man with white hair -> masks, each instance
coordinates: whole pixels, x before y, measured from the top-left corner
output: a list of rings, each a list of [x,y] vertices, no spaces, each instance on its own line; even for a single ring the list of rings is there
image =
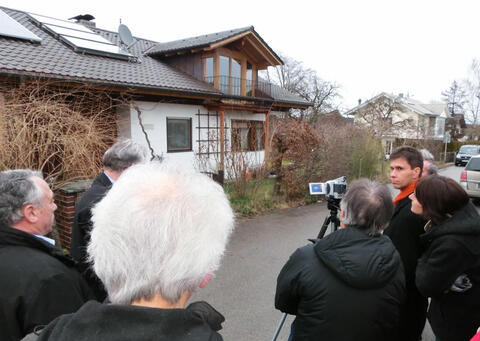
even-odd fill
[[[59,315],[76,311],[84,303],[93,297],[87,285],[75,267],[75,262],[54,245],[55,241],[45,236],[51,232],[54,219],[54,212],[57,207],[53,199],[53,194],[40,172],[29,170],[11,170],[0,172],[0,337],[2,341],[17,341],[27,334],[32,332],[35,326],[47,324]]]
[[[291,256],[278,276],[274,307],[286,313],[296,315],[292,328],[290,340],[297,341],[303,340],[368,341],[387,341],[398,340],[400,310],[405,297],[405,280],[400,257],[390,239],[382,234],[393,213],[393,205],[389,189],[384,185],[364,179],[353,182],[341,202],[340,220],[342,228],[311,244],[298,249]]]
[[[123,139],[118,141],[113,145],[104,153],[103,160],[104,171],[93,181],[91,186],[85,193],[76,207],[72,232],[72,239],[70,251],[73,258],[78,262],[81,272],[95,295],[97,300],[102,301],[106,298],[106,293],[102,284],[95,275],[91,269],[87,259],[86,250],[90,236],[90,232],[92,227],[91,218],[91,210],[94,205],[104,197],[115,181],[119,178],[123,171],[132,165],[145,162],[147,155],[146,148],[130,139]]]
[[[176,340],[223,340],[217,332],[225,318],[205,302],[197,302],[185,307],[192,293],[199,287],[204,287],[218,267],[234,225],[234,217],[228,200],[222,188],[207,176],[182,169],[166,164],[151,163],[134,166],[126,170],[105,197],[94,207],[92,219],[94,225],[87,251],[95,272],[105,285],[111,304],[104,304],[94,301],[88,302],[76,313],[60,317],[45,328],[38,340]]]
[[[438,174],[438,166],[435,164],[433,155],[426,149],[423,149],[419,150],[422,155],[423,159],[423,168],[421,178],[422,178],[429,175],[434,175]]]

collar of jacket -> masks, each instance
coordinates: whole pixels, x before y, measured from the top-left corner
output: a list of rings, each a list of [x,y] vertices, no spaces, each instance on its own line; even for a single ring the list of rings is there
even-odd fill
[[[69,266],[74,266],[75,262],[69,255],[64,253],[61,249],[52,245],[45,241],[30,234],[20,230],[1,224],[0,225],[0,248],[3,247],[19,246],[33,248],[46,253],[56,258],[65,264]]]

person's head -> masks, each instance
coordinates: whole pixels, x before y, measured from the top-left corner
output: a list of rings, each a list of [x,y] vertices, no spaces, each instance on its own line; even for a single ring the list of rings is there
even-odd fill
[[[424,160],[423,163],[423,168],[421,178],[425,177],[429,175],[437,175],[438,173],[438,167],[433,161],[429,160]]]
[[[423,159],[421,153],[415,148],[408,146],[403,146],[394,150],[390,156],[390,166],[391,170],[390,175],[393,186],[397,189],[403,189],[409,186],[410,184],[419,179],[422,173],[423,165]]]
[[[137,143],[130,139],[123,139],[118,141],[113,145],[104,153],[103,160],[103,164],[104,168],[112,171],[120,173],[132,165],[145,162],[147,158],[147,151],[145,147]]]
[[[341,222],[346,227],[350,227],[355,226],[359,228],[367,230],[370,235],[378,235],[386,228],[393,214],[394,209],[391,195],[389,190],[385,185],[365,179],[359,179],[351,184],[340,204],[341,212]]]
[[[221,186],[205,175],[167,164],[152,163],[134,165],[126,170],[105,197],[93,208],[91,241],[88,247],[88,253],[95,272],[104,284],[112,304],[130,304],[140,300],[148,301],[157,295],[171,303],[176,303],[186,293],[191,293],[209,278],[218,267],[234,224],[234,216],[228,200]]]
[[[32,234],[45,235],[51,232],[54,220],[54,212],[57,208],[53,200],[53,194],[48,185],[44,180],[40,172],[26,169],[11,170],[0,172],[0,223]]]
[[[432,220],[433,223],[437,224],[448,218],[448,215],[451,214],[465,206],[469,201],[468,195],[456,181],[450,178],[436,175],[424,177],[416,187],[415,192],[410,195],[412,202],[412,212]]]

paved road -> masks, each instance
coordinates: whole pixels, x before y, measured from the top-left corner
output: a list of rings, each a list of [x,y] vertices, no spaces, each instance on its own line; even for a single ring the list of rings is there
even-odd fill
[[[206,300],[226,316],[226,322],[222,334],[225,340],[246,341],[255,341],[270,340],[281,315],[273,306],[276,278],[280,270],[292,252],[297,248],[306,244],[308,239],[316,236],[328,212],[325,203],[321,203],[304,207],[279,210],[250,219],[240,219],[229,244],[222,266],[215,277],[207,287],[194,294],[192,300]],[[456,167],[452,166],[441,170],[441,174],[458,180],[463,167]],[[292,317],[289,315],[278,340],[283,341],[287,340]],[[427,325],[423,341],[434,341],[431,331]]]

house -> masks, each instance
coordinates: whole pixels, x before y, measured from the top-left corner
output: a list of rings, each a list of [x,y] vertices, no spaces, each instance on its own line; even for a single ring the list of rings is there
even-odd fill
[[[359,101],[359,105],[344,114],[354,118],[354,123],[363,126],[370,131],[375,136],[381,138],[384,146],[386,155],[391,153],[396,138],[410,140],[435,140],[442,141],[445,133],[445,120],[451,116],[446,105],[442,103],[436,103],[426,104],[402,95],[396,96],[384,92],[364,102]]]
[[[79,18],[72,22],[0,7],[0,84],[8,82],[38,80],[60,82],[65,85],[72,86],[88,84],[100,91],[107,89],[114,93],[131,95],[135,101],[118,109],[112,119],[112,124],[118,124],[118,136],[132,138],[146,144],[148,139],[156,155],[193,167],[199,165],[198,158],[204,158],[202,171],[223,170],[225,153],[231,150],[242,150],[252,154],[252,160],[261,163],[268,154],[269,140],[268,122],[270,115],[293,108],[302,109],[311,105],[307,101],[259,78],[258,72],[270,66],[282,65],[282,60],[259,35],[252,26],[164,43],[133,37],[126,25],[120,25],[120,32],[112,32],[96,28],[94,22]]]
[[[293,109],[304,109],[310,106],[309,102],[259,78],[259,72],[269,67],[284,64],[280,58],[251,26],[164,43],[133,37],[126,25],[120,25],[118,33],[100,29],[88,18],[77,17],[75,22],[0,7],[0,115],[4,97],[1,92],[27,83],[40,82],[52,92],[87,86],[97,92],[107,92],[117,102],[125,97],[129,98],[107,115],[107,126],[114,127],[115,136],[131,138],[150,147],[152,154],[206,172],[217,172],[221,179],[224,173],[230,151],[243,151],[252,164],[261,164],[269,155],[269,117]],[[58,206],[56,221],[62,246],[68,249],[75,203],[84,188],[80,186],[61,190],[55,195]]]

